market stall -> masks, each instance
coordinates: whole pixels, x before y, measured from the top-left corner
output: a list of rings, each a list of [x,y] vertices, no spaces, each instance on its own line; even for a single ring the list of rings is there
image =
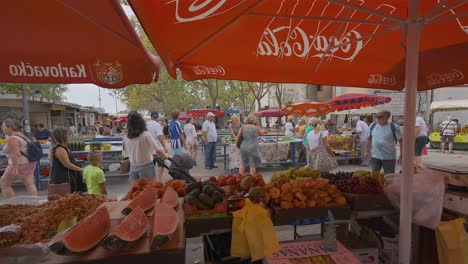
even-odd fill
[[[430,110],[434,113],[446,111],[459,111],[468,110],[468,100],[451,100],[447,101],[440,101],[432,102],[430,106]],[[462,124],[458,124],[457,134],[454,139],[454,143],[453,148],[460,150],[468,150],[468,126],[462,126]],[[440,148],[441,144],[441,138],[440,134],[441,128],[438,128],[431,132],[429,136],[430,144],[431,148]]]
[[[259,141],[259,153],[263,166],[277,165],[282,164],[284,165],[289,164],[297,164],[297,150],[299,150],[298,145],[302,144],[303,140],[298,138],[293,138],[282,136],[269,135],[267,136],[263,136]],[[241,163],[240,150],[236,145],[235,141],[228,137],[226,140],[222,140],[222,145],[224,148],[225,153],[224,162],[226,170],[238,169]]]

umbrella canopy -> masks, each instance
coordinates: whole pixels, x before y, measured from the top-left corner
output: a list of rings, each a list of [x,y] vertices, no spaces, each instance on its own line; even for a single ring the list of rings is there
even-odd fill
[[[362,107],[373,106],[388,103],[392,100],[390,97],[381,96],[373,94],[350,93],[334,97],[326,102],[331,105],[334,110],[339,111],[358,109]]]
[[[449,100],[447,101],[436,101],[431,103],[430,108],[431,111],[445,111],[464,110],[468,110],[468,100]]]
[[[224,115],[224,112],[220,110],[214,109],[192,109],[187,111],[187,115],[190,115],[195,118],[204,117],[210,112],[212,112],[216,117],[220,117]]]
[[[144,48],[118,0],[82,0],[78,1],[68,0],[44,0],[38,1],[17,0],[2,2],[0,10],[0,35],[2,39],[0,43],[0,82],[23,83],[93,83],[101,87],[114,88],[120,88],[135,83],[150,83],[155,79],[159,66],[159,59],[151,54]]]
[[[280,109],[266,109],[268,110],[259,111],[254,113],[255,116],[260,117],[282,117],[287,115],[287,113],[286,113]]]
[[[378,112],[379,111],[377,108],[371,107],[362,107],[364,108],[350,110],[348,111],[342,111],[333,113],[333,114],[338,115],[345,115],[349,114],[354,115],[371,115]]]
[[[306,101],[302,102],[300,102],[294,103],[283,108],[283,111],[289,115],[302,116],[318,116],[325,115],[333,111],[329,104],[320,102]]]
[[[286,1],[272,0],[161,1],[128,0],[131,6],[171,75],[176,78],[176,70],[180,69],[184,79],[190,80],[215,78],[269,82],[308,83],[401,90],[405,85],[405,39],[409,0],[367,1],[321,0]],[[419,1],[418,14],[424,15],[425,30],[421,34],[419,62],[418,89],[423,90],[468,83],[468,75],[464,73],[468,67],[467,17],[468,6],[461,1],[435,1]]]
[[[192,117],[190,115],[182,113],[183,114],[180,114],[178,119],[181,120],[185,120],[189,117]]]
[[[412,0],[357,1],[327,0],[280,1],[276,0],[202,1],[162,1],[128,0],[131,6],[170,73],[175,78],[178,68],[185,79],[230,79],[267,82],[289,82],[376,88],[392,90],[405,89],[405,123],[414,124],[416,117],[416,91],[432,89],[468,83],[468,24],[467,19],[468,5],[466,0],[423,1]],[[412,196],[415,126],[404,126],[403,161],[402,167],[399,242],[399,263],[410,263],[411,245]]]

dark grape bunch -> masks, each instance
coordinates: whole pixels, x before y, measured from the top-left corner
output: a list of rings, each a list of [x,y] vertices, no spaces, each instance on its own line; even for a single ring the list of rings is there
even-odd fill
[[[330,184],[336,185],[341,192],[357,194],[375,194],[382,193],[382,189],[379,183],[376,179],[368,177],[360,177],[362,178],[353,177],[353,172],[344,172],[340,171],[336,173],[322,173],[322,177],[328,180]]]

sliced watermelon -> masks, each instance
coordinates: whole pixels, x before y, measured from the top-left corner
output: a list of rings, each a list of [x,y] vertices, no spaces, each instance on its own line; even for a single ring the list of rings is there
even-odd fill
[[[164,193],[162,197],[160,202],[168,205],[171,207],[175,207],[178,205],[179,199],[178,193],[171,187],[168,187]]]
[[[127,250],[131,248],[135,243],[139,239],[144,235],[148,224],[148,220],[146,215],[144,211],[140,208],[136,207],[131,212],[111,233],[104,241],[103,244],[104,247],[111,250]]]
[[[54,252],[58,254],[65,254],[85,252],[95,247],[102,240],[106,237],[110,230],[111,224],[110,216],[108,210],[105,206],[103,206],[98,208],[95,212],[84,219],[77,224],[55,238],[50,248]]]
[[[128,205],[127,207],[122,210],[122,214],[127,215],[135,208],[140,208],[144,211],[147,211],[151,209],[154,205],[158,197],[157,190],[151,186],[149,185],[142,190]]]
[[[158,248],[169,240],[171,239],[171,235],[176,231],[178,224],[178,217],[176,211],[170,206],[164,203],[160,202],[155,206],[153,215],[152,232],[152,241],[151,248],[153,249]]]

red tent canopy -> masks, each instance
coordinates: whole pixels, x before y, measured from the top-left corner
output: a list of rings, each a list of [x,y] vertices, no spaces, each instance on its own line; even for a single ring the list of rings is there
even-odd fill
[[[220,117],[224,115],[224,112],[220,110],[214,109],[192,109],[187,111],[187,115],[190,115],[195,118],[204,117],[210,112],[212,112],[216,117]]]
[[[5,1],[1,4],[0,15],[0,82],[25,83],[93,83],[102,87],[119,88],[135,83],[150,83],[155,79],[158,72],[159,59],[150,53],[144,48],[118,0],[59,0],[43,0],[39,1],[19,0]]]
[[[282,117],[287,115],[287,113],[286,113],[280,109],[266,109],[268,110],[259,111],[253,114],[256,116],[259,117]]]

